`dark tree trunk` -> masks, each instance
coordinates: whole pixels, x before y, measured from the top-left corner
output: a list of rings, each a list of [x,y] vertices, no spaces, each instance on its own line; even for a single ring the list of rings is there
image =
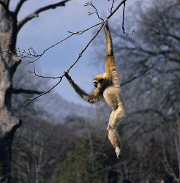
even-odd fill
[[[14,134],[16,130],[20,125],[20,121],[12,114],[11,109],[12,82],[12,78],[15,71],[21,60],[16,56],[15,51],[15,47],[17,34],[16,27],[16,21],[13,16],[10,12],[6,10],[5,6],[0,5],[0,182],[4,182],[9,183],[11,178],[11,146]],[[7,5],[8,1],[4,0],[4,4]]]
[[[21,124],[21,121],[12,114],[11,105],[11,97],[13,92],[18,90],[13,89],[12,83],[12,79],[18,65],[20,64],[21,60],[17,57],[15,48],[16,44],[17,35],[19,31],[26,23],[34,18],[38,17],[39,14],[50,9],[54,9],[58,7],[63,6],[70,0],[63,0],[54,4],[51,4],[38,9],[29,15],[19,22],[17,21],[17,17],[19,12],[23,4],[28,0],[19,0],[15,9],[12,13],[9,9],[10,0],[0,0],[0,182],[11,183],[11,147],[14,135],[16,131]],[[30,93],[25,90],[21,89],[19,92]],[[34,90],[29,92],[34,93]],[[40,92],[35,92],[38,93]]]

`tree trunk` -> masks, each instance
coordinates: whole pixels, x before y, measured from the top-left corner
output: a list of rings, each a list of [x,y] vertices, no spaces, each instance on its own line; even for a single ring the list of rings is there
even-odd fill
[[[20,125],[20,120],[13,115],[11,111],[11,106],[12,84],[12,78],[15,71],[20,62],[20,60],[16,55],[15,49],[17,33],[16,29],[17,25],[17,21],[13,18],[13,14],[6,10],[4,6],[0,5],[0,182],[10,183],[11,175],[11,146],[14,134],[16,130]],[[9,2],[7,0],[3,0],[4,4],[6,4]]]

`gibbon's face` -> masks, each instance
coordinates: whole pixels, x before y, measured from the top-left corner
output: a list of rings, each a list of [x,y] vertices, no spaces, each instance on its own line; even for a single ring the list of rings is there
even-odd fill
[[[98,84],[98,82],[94,80],[93,83],[94,83],[94,87],[97,88]]]
[[[95,88],[101,89],[103,87],[104,83],[104,79],[103,75],[96,75],[93,80],[93,81]]]
[[[98,80],[100,81],[94,80],[93,79],[94,87],[100,89],[103,87],[103,79]]]

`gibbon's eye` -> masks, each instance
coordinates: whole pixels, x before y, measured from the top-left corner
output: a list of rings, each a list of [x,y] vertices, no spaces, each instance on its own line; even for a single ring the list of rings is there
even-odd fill
[[[98,83],[97,81],[93,81],[95,89],[96,87],[97,89]]]

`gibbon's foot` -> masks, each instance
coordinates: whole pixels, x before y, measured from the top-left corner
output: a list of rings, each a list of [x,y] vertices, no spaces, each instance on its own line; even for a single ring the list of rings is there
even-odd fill
[[[112,128],[109,124],[107,129],[108,131],[108,137],[112,145],[114,146],[117,158],[119,158],[120,152],[121,144],[118,133],[117,132],[115,128]]]
[[[119,158],[120,152],[120,148],[118,147],[116,147],[115,150],[117,158]]]

